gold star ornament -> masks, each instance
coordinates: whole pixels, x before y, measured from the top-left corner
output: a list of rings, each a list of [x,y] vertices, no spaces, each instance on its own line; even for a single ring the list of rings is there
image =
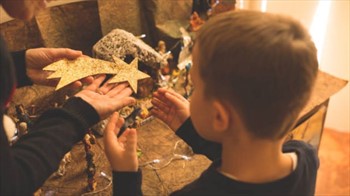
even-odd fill
[[[137,93],[137,82],[142,79],[150,77],[150,76],[138,70],[138,60],[136,57],[129,65],[117,57],[113,57],[115,62],[110,62],[102,60],[92,58],[83,56],[85,57],[80,57],[74,60],[62,59],[47,66],[42,70],[53,71],[54,73],[50,75],[47,79],[60,78],[59,82],[56,87],[56,91],[64,87],[73,82],[89,76],[101,74],[110,74],[114,75],[111,80],[108,81],[108,83],[114,83],[123,82],[127,81],[134,92]]]
[[[119,71],[115,76],[108,81],[108,83],[117,83],[127,81],[134,92],[137,93],[137,86],[138,80],[139,80],[151,77],[150,76],[138,70],[138,59],[136,58],[129,64],[128,64],[121,69]],[[121,61],[123,62],[122,60],[114,56],[113,57],[113,58],[116,64],[121,64],[120,60]]]

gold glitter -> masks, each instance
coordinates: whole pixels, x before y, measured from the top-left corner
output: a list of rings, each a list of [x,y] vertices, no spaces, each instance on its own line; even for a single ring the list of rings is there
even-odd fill
[[[55,72],[46,79],[61,78],[57,86],[56,87],[56,91],[64,87],[73,82],[89,76],[101,74],[110,74],[114,75],[112,79],[107,83],[114,83],[127,81],[131,87],[134,92],[137,93],[137,81],[146,78],[150,76],[138,70],[138,61],[136,57],[129,65],[117,57],[113,57],[115,63],[102,60],[92,58],[84,56],[85,57],[80,57],[74,60],[62,59],[47,66],[42,70],[53,71]]]

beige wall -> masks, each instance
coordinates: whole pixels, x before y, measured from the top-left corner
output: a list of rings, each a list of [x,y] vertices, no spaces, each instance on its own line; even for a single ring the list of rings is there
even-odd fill
[[[336,1],[332,1],[331,9],[329,17],[330,21],[329,22],[325,41],[323,54],[321,60],[321,69],[336,76],[340,77],[349,81],[349,77],[350,73],[349,69],[350,65],[350,51],[349,47],[350,41],[350,33],[349,29],[350,23],[350,0],[338,0]],[[350,131],[349,124],[350,120],[349,111],[350,105],[350,100],[349,96],[350,88],[349,84],[333,97],[331,99],[325,126],[344,131]]]
[[[321,57],[320,59],[320,69],[340,78],[345,79],[349,81],[350,53],[349,47],[350,39],[349,41],[350,34],[349,30],[350,20],[350,0],[337,0],[335,1],[331,1],[326,33]],[[278,0],[267,0],[267,4],[266,11],[276,13],[286,14],[298,19],[307,27],[310,28],[319,2],[319,0],[303,0],[294,1]],[[349,122],[350,117],[349,115],[350,101],[349,94],[350,90],[349,84],[335,95],[331,97],[330,103],[326,119],[325,127],[333,128],[340,131],[348,132],[350,131]],[[260,9],[262,0],[243,0],[246,9]],[[326,0],[320,0],[321,1],[328,1]]]
[[[88,0],[55,0],[57,1],[53,1],[49,3],[48,2],[48,7],[64,4],[76,2],[83,1],[90,1]],[[12,19],[3,9],[1,5],[0,7],[0,23],[6,22]]]

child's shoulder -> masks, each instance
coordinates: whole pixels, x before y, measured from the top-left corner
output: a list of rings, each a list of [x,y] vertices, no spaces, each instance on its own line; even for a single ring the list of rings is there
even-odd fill
[[[318,157],[317,154],[317,149],[313,146],[310,144],[300,140],[292,140],[285,142],[283,146],[283,152],[286,153],[290,152],[294,152],[297,154],[298,158],[298,160],[303,160],[310,163],[314,164],[315,167],[318,167],[319,163]]]
[[[290,140],[286,142],[283,145],[283,149],[284,151],[288,151],[292,149],[299,149],[315,151],[316,149],[312,145],[301,140]]]

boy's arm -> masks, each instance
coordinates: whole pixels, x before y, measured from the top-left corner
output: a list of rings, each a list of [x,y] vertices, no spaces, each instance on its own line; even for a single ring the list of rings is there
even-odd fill
[[[141,186],[142,182],[142,174],[141,170],[136,171],[138,172],[119,172],[113,171],[113,195],[126,195],[141,196],[142,194]]]
[[[110,118],[108,123],[104,132],[104,138],[105,152],[113,171],[113,195],[142,195],[141,187],[141,183],[142,177],[141,172],[138,168],[137,147],[137,133],[135,129],[131,129],[127,128],[118,138],[118,134],[120,131],[120,129],[124,123],[124,119],[120,117],[116,111]]]
[[[221,148],[222,150],[221,144],[209,141],[202,138],[197,132],[193,126],[191,119],[192,118],[188,118],[180,127],[176,132],[176,136],[177,135],[181,138],[189,145],[190,145],[195,153],[200,154],[206,155],[210,160],[214,160],[221,157]]]

